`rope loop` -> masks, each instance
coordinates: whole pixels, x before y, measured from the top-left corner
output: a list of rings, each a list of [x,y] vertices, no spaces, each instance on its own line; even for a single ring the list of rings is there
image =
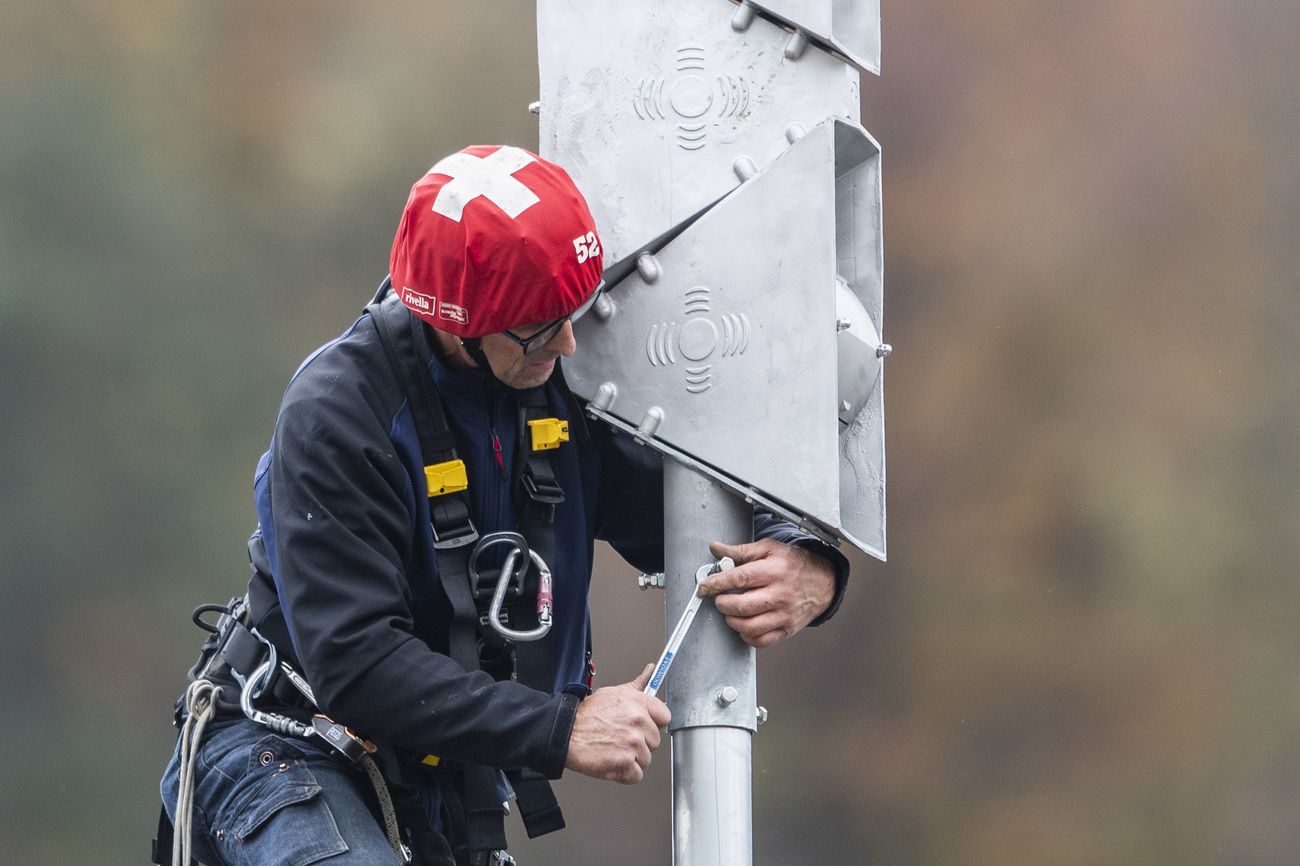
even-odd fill
[[[176,866],[188,866],[191,862],[191,840],[194,781],[194,767],[205,726],[216,715],[216,704],[223,690],[206,679],[197,679],[189,685],[185,693],[186,719],[182,728],[179,756],[180,770],[172,853],[172,863]]]

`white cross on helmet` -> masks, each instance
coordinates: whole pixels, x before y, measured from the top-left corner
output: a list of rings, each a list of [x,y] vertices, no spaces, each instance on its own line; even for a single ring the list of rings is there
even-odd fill
[[[457,222],[461,222],[464,206],[481,195],[492,202],[512,219],[539,201],[539,197],[522,182],[513,177],[514,173],[534,161],[534,157],[522,149],[506,146],[483,158],[462,152],[450,155],[437,163],[428,173],[446,175],[452,179],[441,187],[432,206],[432,210]]]

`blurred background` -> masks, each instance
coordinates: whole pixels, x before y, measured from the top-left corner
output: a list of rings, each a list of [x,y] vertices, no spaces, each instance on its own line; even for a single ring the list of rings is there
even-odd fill
[[[1000,0],[884,0],[884,77],[863,76],[863,120],[884,151],[890,539],[887,565],[856,554],[850,598],[833,622],[760,655],[759,699],[772,714],[755,739],[755,862],[1031,866],[1102,864],[1289,864],[1300,862],[1300,163],[1300,5],[1291,0]],[[302,357],[351,323],[386,272],[389,245],[410,184],[440,156],[472,142],[537,146],[534,6],[520,0],[364,3],[333,0],[8,0],[0,6],[0,733],[0,862],[144,864],[157,813],[157,781],[175,740],[169,712],[201,640],[189,610],[243,592],[253,473],[284,386]],[[567,777],[558,787],[571,828],[512,848],[524,865],[669,862],[669,760],[665,749],[635,789]],[[637,592],[633,571],[606,554],[596,579],[598,679],[607,685],[630,678],[662,648],[662,594]]]

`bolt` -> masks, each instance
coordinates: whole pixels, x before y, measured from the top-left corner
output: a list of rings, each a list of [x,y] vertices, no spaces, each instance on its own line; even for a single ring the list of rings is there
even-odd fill
[[[663,573],[657,573],[653,574],[640,574],[637,579],[638,585],[641,590],[645,590],[651,588],[663,588],[665,585],[665,578]]]
[[[735,687],[727,686],[720,690],[717,697],[719,704],[724,707],[732,704],[738,699],[739,693]]]
[[[733,15],[731,22],[731,27],[738,32],[744,32],[752,23],[755,16],[755,10],[749,2],[741,2],[740,6]]]
[[[617,386],[612,382],[606,382],[601,384],[597,390],[595,397],[592,401],[591,406],[603,411],[608,411],[613,404],[618,392]]]
[[[654,255],[648,253],[643,253],[637,258],[636,265],[639,274],[646,283],[653,283],[657,281],[662,274],[662,269]]]
[[[796,29],[791,35],[784,48],[783,53],[786,58],[793,61],[799,59],[804,53],[808,47],[809,41],[806,34],[801,30]]]
[[[888,344],[882,344],[877,349],[877,357],[883,358],[892,353],[892,346]]]
[[[540,115],[541,107],[541,101],[533,101],[528,105],[528,109],[529,113],[536,115]]]
[[[594,305],[593,311],[598,319],[602,322],[608,322],[614,315],[616,311],[616,307],[614,303],[606,294],[602,293],[597,299]]]
[[[838,318],[836,321],[836,327],[837,333],[847,330],[852,326],[851,320],[847,318]]]
[[[768,719],[768,710],[764,707],[760,706],[756,708],[756,718],[758,726],[766,723]]]
[[[746,155],[742,155],[733,162],[733,170],[741,182],[747,181],[758,173],[758,169],[752,158]]]

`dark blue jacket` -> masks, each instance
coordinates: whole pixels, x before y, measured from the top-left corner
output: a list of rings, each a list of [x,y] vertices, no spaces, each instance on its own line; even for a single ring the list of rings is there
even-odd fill
[[[553,459],[565,497],[555,514],[554,691],[542,692],[480,672],[465,672],[447,654],[451,606],[438,579],[420,451],[410,412],[368,313],[341,336],[306,359],[285,391],[270,449],[259,463],[254,487],[259,526],[250,543],[254,573],[249,588],[254,624],[303,670],[324,713],[367,736],[420,752],[502,768],[529,768],[555,779],[563,771],[573,717],[584,688],[589,624],[587,598],[595,538],[606,540],[635,567],[651,572],[663,569],[662,465],[656,452],[593,423],[589,439],[561,444]],[[451,374],[434,358],[428,366],[468,472],[473,519],[480,533],[515,529],[519,515],[511,501],[509,471],[515,458],[517,393],[476,370]],[[816,549],[837,564],[837,605],[849,571],[843,555],[768,515],[758,515],[755,534]],[[544,390],[557,418],[570,417],[553,384]]]

